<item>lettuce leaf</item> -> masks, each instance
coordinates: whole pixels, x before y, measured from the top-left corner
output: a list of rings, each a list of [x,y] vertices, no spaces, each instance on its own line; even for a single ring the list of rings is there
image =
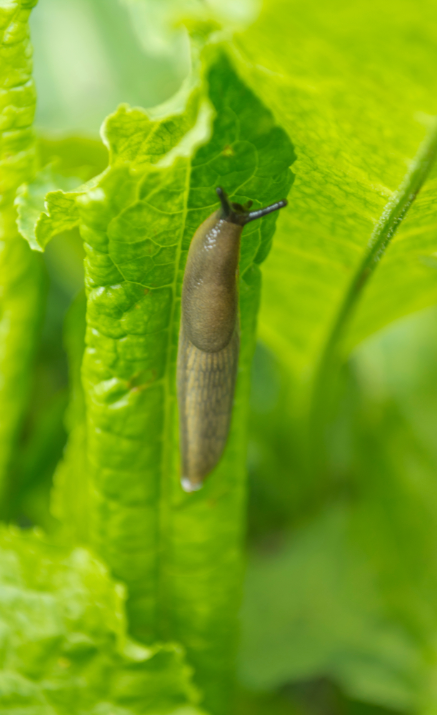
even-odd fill
[[[20,225],[27,225],[26,235],[35,247],[43,247],[48,237],[62,229],[61,222],[78,222],[86,251],[87,332],[82,372],[86,407],[86,441],[90,502],[89,510],[90,540],[116,576],[128,585],[128,611],[132,632],[146,642],[165,635],[184,644],[206,699],[218,712],[227,711],[232,684],[242,563],[247,404],[260,286],[259,265],[268,254],[277,219],[274,214],[250,225],[244,233],[240,264],[241,356],[232,432],[223,460],[200,493],[186,496],[180,488],[177,450],[175,369],[182,275],[189,243],[198,225],[218,206],[214,188],[222,184],[236,202],[254,201],[257,206],[275,201],[287,194],[293,178],[288,168],[295,158],[292,145],[260,101],[241,82],[227,59],[218,49],[209,53],[208,105],[187,98],[184,112],[153,119],[141,110],[122,107],[104,123],[103,135],[109,147],[110,165],[102,175],[72,192],[46,193],[44,214],[35,213],[31,197],[38,187],[30,186],[20,197]]]
[[[32,64],[28,22],[30,12],[37,0],[10,0],[0,6],[0,346],[0,402],[2,406],[0,414],[0,511],[4,512],[4,504],[8,490],[7,475],[27,401],[31,377],[30,371],[42,310],[44,292],[40,260],[33,254],[17,232],[15,210],[13,204],[17,187],[24,181],[31,181],[35,168],[35,144],[32,126],[35,108],[35,92],[32,77]]]
[[[183,715],[202,715],[195,705],[199,696],[191,683],[190,670],[185,663],[181,647],[174,645],[158,645],[146,648],[127,638],[124,610],[124,589],[110,579],[106,567],[85,549],[77,548],[72,551],[50,544],[39,531],[21,532],[17,529],[3,527],[0,533],[0,631],[1,635],[0,710],[12,715],[24,712],[34,715],[76,715],[110,713],[121,715]]]

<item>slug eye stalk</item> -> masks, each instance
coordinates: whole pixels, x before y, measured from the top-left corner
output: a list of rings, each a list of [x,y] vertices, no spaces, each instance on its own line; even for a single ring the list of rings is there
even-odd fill
[[[251,200],[244,206],[230,201],[226,193],[222,187],[217,187],[216,192],[220,200],[221,206],[221,218],[235,224],[243,226],[252,221],[267,215],[288,205],[287,199],[283,199],[266,207],[252,211],[249,210],[253,203]]]
[[[252,201],[244,206],[231,202],[223,189],[219,186],[216,190],[222,206],[203,222],[194,235],[189,249],[182,290],[181,325],[178,352],[178,394],[182,482],[183,490],[190,492],[200,489],[206,477],[218,463],[225,447],[231,420],[239,351],[238,299],[237,276],[241,234],[245,225],[288,205],[285,199],[259,210],[250,211]]]

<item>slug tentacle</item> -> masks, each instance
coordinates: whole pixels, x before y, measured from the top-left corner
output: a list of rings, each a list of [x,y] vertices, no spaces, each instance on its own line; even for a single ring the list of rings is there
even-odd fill
[[[216,191],[221,203],[221,213],[223,219],[232,223],[243,226],[252,221],[285,207],[288,203],[286,199],[281,200],[271,205],[252,211],[249,210],[253,203],[249,200],[245,206],[230,201],[226,193],[222,187],[217,187]]]
[[[178,352],[178,393],[182,476],[181,483],[185,491],[197,491],[221,458],[229,432],[238,364],[239,344],[237,275],[241,234],[245,224],[286,206],[287,202],[283,200],[259,210],[249,211],[252,201],[243,206],[230,202],[225,191],[220,186],[216,190],[222,207],[204,221],[194,235],[189,250],[182,291],[181,325]]]
[[[245,220],[244,225],[252,221],[267,215],[282,208],[287,206],[288,201],[284,199],[266,207],[262,208],[258,210],[251,211],[245,214]]]

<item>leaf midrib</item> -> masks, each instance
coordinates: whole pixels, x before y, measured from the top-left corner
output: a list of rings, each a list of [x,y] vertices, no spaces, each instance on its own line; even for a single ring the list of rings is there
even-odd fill
[[[157,613],[157,629],[159,637],[168,639],[171,633],[170,622],[171,599],[168,568],[170,549],[168,541],[171,530],[171,486],[172,460],[170,448],[173,425],[173,402],[172,391],[170,383],[173,375],[171,362],[177,304],[179,299],[177,291],[182,257],[183,241],[187,221],[191,174],[191,162],[187,162],[185,184],[186,200],[184,206],[179,239],[175,263],[174,277],[172,285],[173,293],[173,298],[169,324],[169,332],[166,350],[167,359],[166,374],[164,382],[165,400],[165,413],[163,431],[163,451],[161,464],[159,512],[158,543]]]

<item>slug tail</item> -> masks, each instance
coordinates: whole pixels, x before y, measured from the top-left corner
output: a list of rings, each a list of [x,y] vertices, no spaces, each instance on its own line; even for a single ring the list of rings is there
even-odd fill
[[[198,491],[219,462],[226,444],[231,418],[238,361],[239,343],[238,329],[235,331],[229,343],[223,350],[213,353],[203,351],[194,346],[186,336],[182,322],[179,344],[178,369],[178,388],[181,461],[180,480],[182,489],[187,493]]]
[[[189,493],[193,493],[198,491],[203,487],[203,482],[197,481],[191,481],[187,476],[181,476],[181,485],[184,492]]]

